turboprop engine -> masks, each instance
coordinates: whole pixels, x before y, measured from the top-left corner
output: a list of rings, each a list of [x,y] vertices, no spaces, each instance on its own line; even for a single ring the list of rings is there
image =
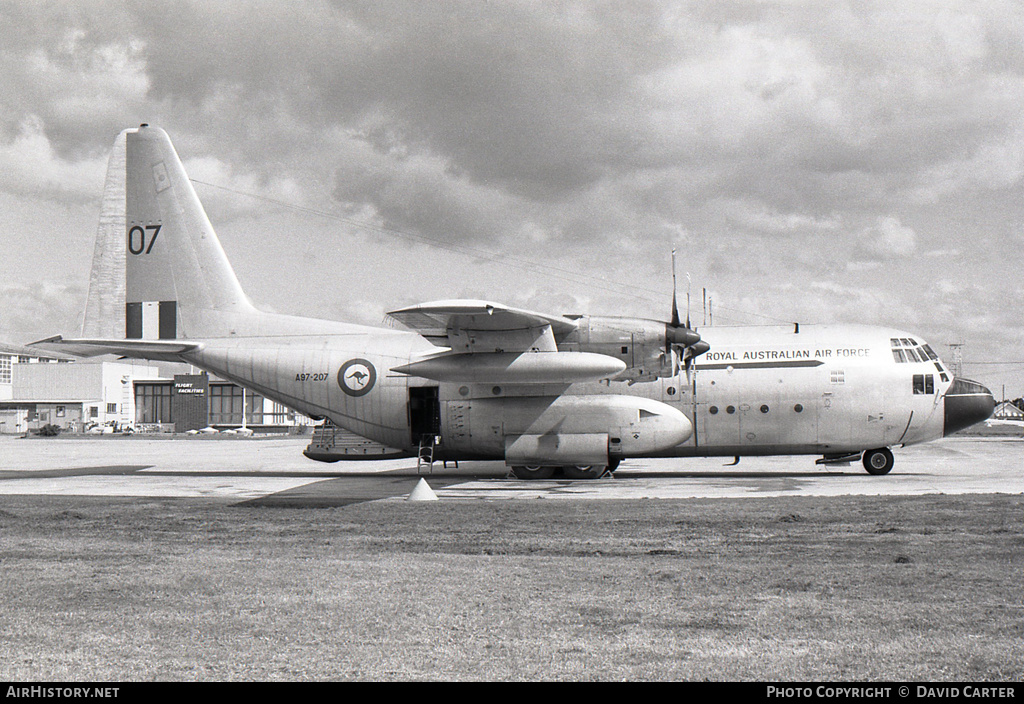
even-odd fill
[[[688,327],[679,324],[639,318],[623,318],[583,316],[577,320],[577,329],[558,344],[560,350],[572,350],[602,354],[621,360],[626,364],[626,370],[614,378],[632,383],[654,380],[661,377],[673,377],[678,369],[678,361],[688,354],[691,358],[707,350],[707,344],[702,342],[699,334]]]

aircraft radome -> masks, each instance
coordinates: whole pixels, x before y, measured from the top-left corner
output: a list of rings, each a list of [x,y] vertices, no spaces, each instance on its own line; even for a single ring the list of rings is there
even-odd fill
[[[82,356],[107,354],[189,363],[313,417],[329,419],[336,425],[414,458],[424,450],[434,460],[483,459],[505,461],[519,478],[547,478],[559,468],[569,478],[597,477],[631,457],[821,454],[820,464],[861,459],[868,473],[885,474],[894,466],[890,448],[937,439],[987,418],[995,406],[990,392],[980,384],[954,377],[928,344],[910,332],[863,325],[810,325],[702,328],[700,334],[680,322],[675,304],[670,322],[624,317],[552,316],[476,300],[439,301],[394,311],[388,315],[409,329],[379,328],[261,312],[245,296],[166,132],[146,124],[119,135],[108,170],[85,326],[81,339],[50,338],[34,344]]]

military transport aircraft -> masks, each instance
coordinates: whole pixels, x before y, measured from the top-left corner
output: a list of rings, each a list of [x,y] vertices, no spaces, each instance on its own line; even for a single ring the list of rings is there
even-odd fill
[[[85,323],[81,339],[48,338],[35,345],[80,356],[111,354],[143,359],[187,362],[315,418],[327,418],[337,426],[414,457],[425,451],[435,460],[481,459],[504,460],[518,478],[549,478],[557,469],[570,478],[596,478],[632,457],[816,454],[821,464],[861,460],[870,474],[885,474],[894,466],[890,448],[936,439],[989,417],[995,404],[989,390],[976,383],[954,377],[928,344],[909,332],[862,325],[798,325],[774,327],[707,327],[698,332],[680,321],[674,298],[670,322],[621,317],[547,315],[480,300],[437,301],[393,311],[388,316],[406,329],[380,328],[261,312],[253,306],[241,288],[166,132],[144,124],[119,135],[108,169]]]

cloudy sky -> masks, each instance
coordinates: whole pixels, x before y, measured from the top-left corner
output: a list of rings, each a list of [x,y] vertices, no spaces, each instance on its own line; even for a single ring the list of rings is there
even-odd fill
[[[84,303],[107,154],[119,130],[147,121],[169,132],[248,294],[267,310],[377,324],[386,310],[440,298],[483,298],[548,312],[668,316],[672,290],[670,252],[677,249],[681,302],[690,289],[693,320],[704,323],[703,290],[711,297],[714,324],[858,322],[897,326],[922,336],[949,362],[951,343],[963,343],[964,373],[1013,398],[1024,391],[1024,11],[1018,2],[824,2],[817,0],[682,2],[455,2],[26,2],[0,2],[0,339],[15,342],[76,331]]]

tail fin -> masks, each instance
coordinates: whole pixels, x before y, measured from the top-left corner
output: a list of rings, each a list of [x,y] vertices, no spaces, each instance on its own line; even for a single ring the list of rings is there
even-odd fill
[[[85,310],[82,332],[82,338],[125,339],[125,163],[126,135],[133,130],[122,131],[115,142],[109,159],[94,250],[89,289]]]
[[[239,320],[250,317],[256,312],[239,283],[167,134],[161,129],[145,125],[122,132],[115,143],[108,168],[82,337],[142,339],[166,339],[230,336]]]

